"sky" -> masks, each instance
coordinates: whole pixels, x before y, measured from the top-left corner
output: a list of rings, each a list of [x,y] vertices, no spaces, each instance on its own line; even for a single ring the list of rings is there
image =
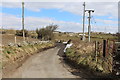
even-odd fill
[[[36,30],[36,28],[41,28],[51,24],[55,24],[59,26],[58,31],[67,32],[82,32],[82,28],[83,10],[83,2],[25,2],[25,29],[30,30]],[[118,3],[116,2],[86,2],[86,10],[92,9],[96,11],[93,13],[91,13],[91,31],[96,32],[107,32],[114,33],[118,32]],[[0,26],[5,29],[22,29],[22,7],[21,9],[22,5],[21,2],[2,2],[2,4],[0,4],[0,15],[2,18],[0,20],[2,23]],[[87,33],[88,21],[88,12],[86,12],[85,15],[86,15],[85,20],[85,30]]]

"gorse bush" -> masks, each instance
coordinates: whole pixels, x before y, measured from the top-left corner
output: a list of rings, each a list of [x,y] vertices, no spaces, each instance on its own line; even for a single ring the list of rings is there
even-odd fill
[[[23,36],[23,30],[17,30],[16,33],[17,36]],[[28,31],[26,30],[24,30],[25,34],[25,38],[26,37],[30,36],[28,35]]]
[[[59,27],[56,25],[52,25],[54,24],[44,27],[46,28],[36,29],[36,33],[38,34],[38,39],[45,40],[52,40],[54,38],[54,34],[52,33]]]

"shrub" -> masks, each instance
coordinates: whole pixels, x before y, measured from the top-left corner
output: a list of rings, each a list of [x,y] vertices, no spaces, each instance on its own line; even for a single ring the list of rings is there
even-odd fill
[[[38,35],[38,39],[47,40],[52,40],[54,38],[54,34],[52,33],[59,27],[56,25],[51,25],[47,26],[45,28],[37,29],[36,28],[36,32]]]
[[[23,36],[23,30],[17,30],[16,33],[17,36]],[[24,30],[25,34],[25,38],[26,37],[30,36],[28,35],[28,31],[26,30]]]

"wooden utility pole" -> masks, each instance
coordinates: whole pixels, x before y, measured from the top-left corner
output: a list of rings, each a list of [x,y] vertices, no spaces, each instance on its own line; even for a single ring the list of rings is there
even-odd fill
[[[91,33],[90,35],[91,31],[91,27],[90,23],[91,17],[91,12],[94,12],[94,10],[84,10],[86,11],[84,12],[88,11],[89,15],[88,20],[88,40],[90,43],[90,39]]]
[[[23,36],[23,41],[25,41],[25,37],[24,24],[24,2],[22,2],[22,24]]]
[[[85,34],[84,30],[85,18],[85,3],[84,1],[83,8],[84,6],[83,15],[83,42],[85,39]]]

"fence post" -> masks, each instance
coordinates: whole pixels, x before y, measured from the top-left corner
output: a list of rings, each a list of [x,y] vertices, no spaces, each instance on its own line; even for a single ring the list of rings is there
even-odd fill
[[[98,48],[97,41],[95,41],[95,58],[97,64],[97,54]]]
[[[15,45],[16,43],[16,35],[15,37]]]
[[[107,39],[106,42],[106,56],[110,55],[109,54],[109,45],[110,47],[109,43],[109,39]]]
[[[105,40],[103,40],[103,57],[106,57],[106,47],[107,41]]]
[[[112,44],[112,55],[111,53],[112,57],[111,63],[112,65],[112,72],[111,70],[112,74],[114,72],[114,68],[115,64],[114,61],[114,57],[112,56],[115,56],[115,50],[116,52],[115,47],[115,41],[113,39]]]
[[[116,52],[115,47],[115,41],[113,39],[112,48],[112,55],[115,54],[115,50]]]

